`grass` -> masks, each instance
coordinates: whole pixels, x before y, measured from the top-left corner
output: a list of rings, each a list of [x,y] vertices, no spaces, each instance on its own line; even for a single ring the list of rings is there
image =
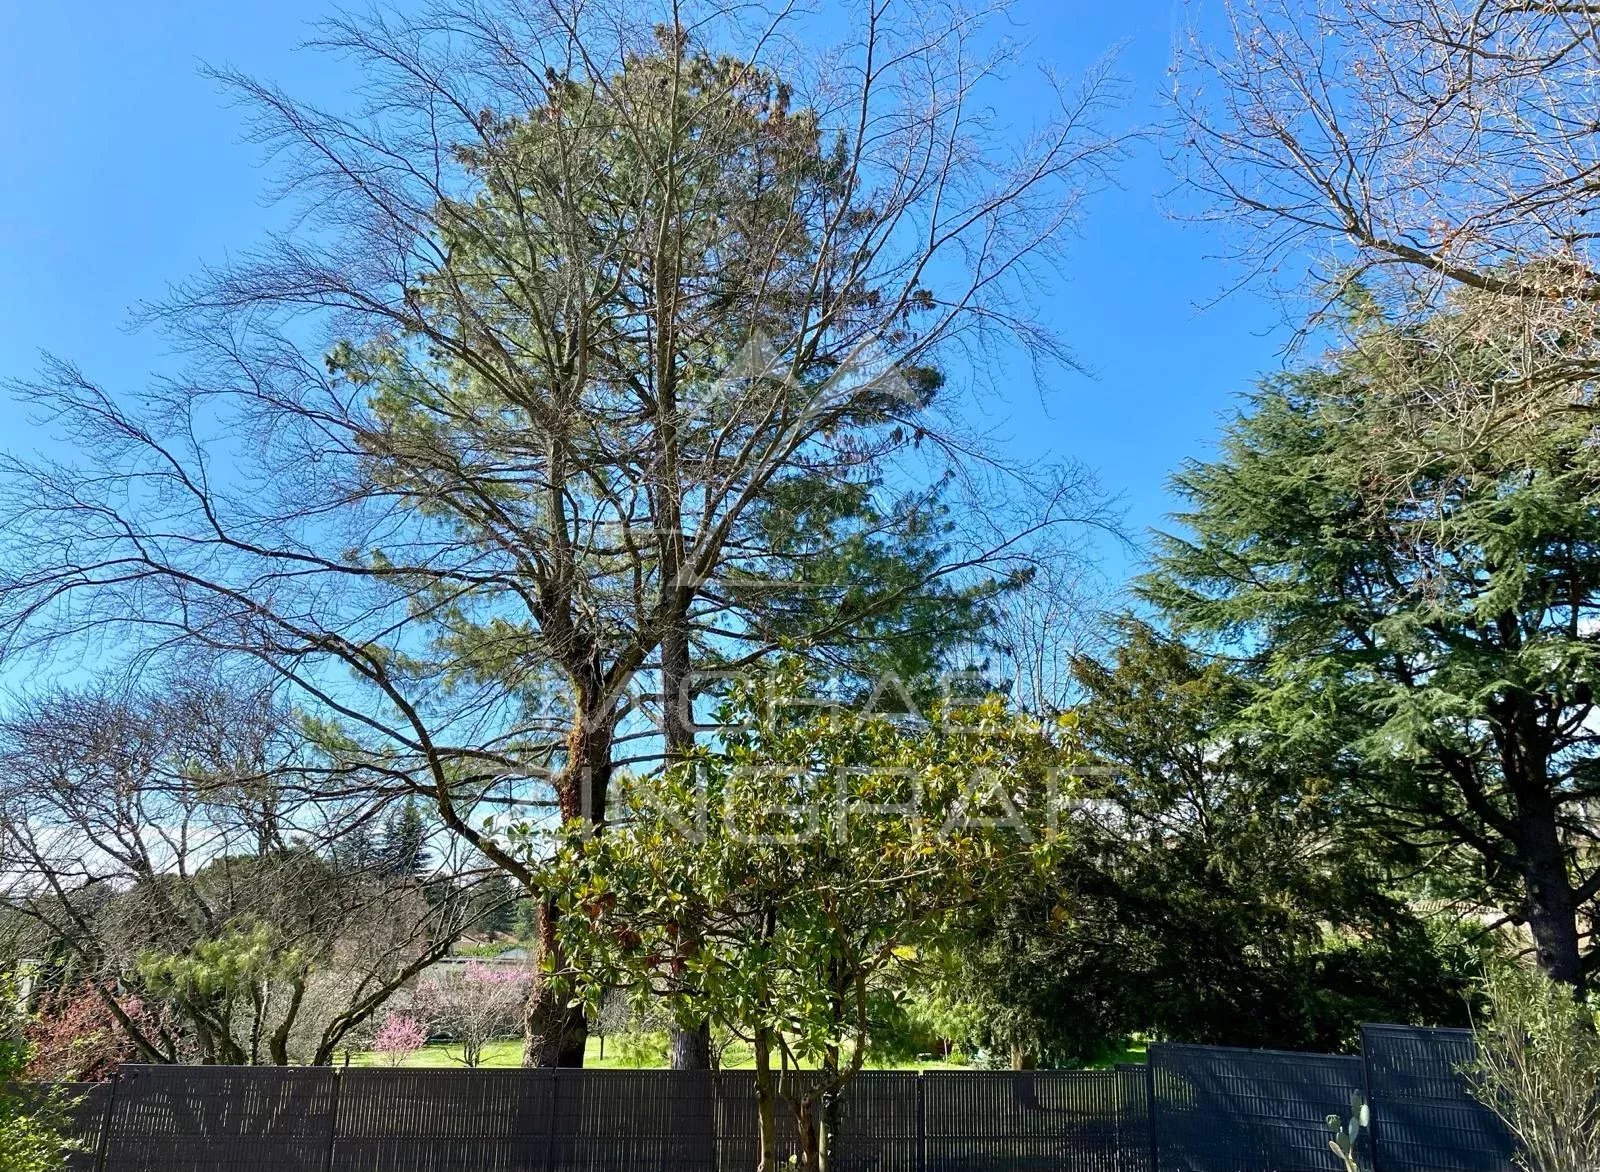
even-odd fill
[[[1141,1039],[1134,1039],[1127,1042],[1121,1047],[1091,1064],[1093,1069],[1109,1069],[1116,1065],[1125,1063],[1142,1064],[1147,1060],[1147,1042]]]
[[[460,1068],[460,1047],[432,1044],[416,1052],[400,1065],[406,1068]],[[484,1047],[481,1068],[515,1068],[521,1065],[522,1044],[520,1040],[491,1042]],[[629,1069],[639,1064],[618,1055],[616,1046],[608,1043],[606,1057],[601,1060],[597,1041],[591,1038],[585,1057],[585,1067],[593,1069]],[[354,1052],[350,1056],[350,1066],[373,1066],[384,1065],[373,1052]]]

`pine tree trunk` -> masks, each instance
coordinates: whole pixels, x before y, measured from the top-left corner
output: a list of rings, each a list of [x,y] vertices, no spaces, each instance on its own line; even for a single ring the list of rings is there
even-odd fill
[[[567,1006],[571,996],[550,976],[564,971],[565,965],[557,937],[558,912],[554,898],[540,902],[533,977],[524,1009],[524,1067],[582,1067],[587,1039],[587,1022],[581,1009]],[[615,703],[600,693],[598,683],[593,682],[579,691],[572,727],[568,734],[566,765],[554,783],[561,817],[565,823],[580,821],[594,828],[603,823],[610,773],[615,714]]]
[[[674,1027],[670,1034],[669,1053],[671,1069],[680,1071],[693,1070],[709,1070],[711,1066],[711,1041],[709,1023],[702,1021],[697,1027],[688,1029]]]
[[[695,746],[690,644],[687,613],[675,615],[664,631],[661,644],[663,709],[662,730],[668,766],[681,762]],[[671,1030],[669,1046],[670,1064],[673,1070],[708,1070],[712,1067],[709,1022],[702,1021],[685,1029],[675,1023]]]
[[[587,1038],[587,1023],[581,1008],[568,1007],[569,997],[553,984],[548,974],[549,969],[559,970],[564,966],[555,938],[555,909],[551,900],[540,905],[534,974],[524,1006],[524,1030],[523,1067],[582,1067]],[[548,966],[545,961],[547,956],[552,958]]]

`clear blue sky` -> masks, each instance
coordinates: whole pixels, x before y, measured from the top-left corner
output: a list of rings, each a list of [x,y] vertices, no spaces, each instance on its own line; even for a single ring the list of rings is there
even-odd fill
[[[198,71],[202,62],[230,65],[279,82],[301,97],[336,101],[345,78],[326,56],[296,49],[332,0],[163,0],[155,6],[80,0],[71,4],[10,4],[0,19],[0,157],[0,378],[29,373],[43,350],[71,358],[112,389],[136,386],[163,363],[158,339],[125,329],[131,308],[197,268],[254,242],[275,215],[264,199],[271,179],[242,135],[242,115]],[[1226,245],[1203,228],[1166,218],[1161,197],[1171,183],[1155,148],[1145,147],[1122,169],[1122,188],[1093,202],[1068,277],[1044,308],[1096,376],[1063,380],[1044,404],[1032,384],[1017,387],[1001,430],[1019,454],[1057,453],[1080,458],[1096,468],[1107,488],[1123,495],[1134,531],[1158,524],[1171,506],[1164,479],[1182,458],[1207,451],[1233,394],[1282,361],[1282,310],[1275,302],[1248,292],[1203,310],[1237,275],[1215,257]],[[1164,87],[1174,34],[1196,6],[1176,0],[1128,0],[1111,6],[1067,0],[1021,0],[1014,14],[1040,54],[1076,71],[1116,45],[1133,97],[1124,122],[1149,121]],[[0,402],[0,444],[12,449],[38,446],[14,404]],[[1108,570],[1120,575],[1127,561],[1117,554]]]

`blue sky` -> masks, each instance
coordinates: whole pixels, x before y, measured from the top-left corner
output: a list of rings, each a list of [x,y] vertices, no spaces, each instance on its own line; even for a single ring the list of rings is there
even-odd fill
[[[126,329],[131,309],[196,269],[253,243],[276,216],[266,199],[272,178],[243,136],[243,117],[199,71],[202,62],[233,66],[279,82],[300,97],[337,102],[346,79],[326,56],[296,49],[331,0],[166,0],[153,6],[81,0],[74,4],[9,5],[0,23],[0,218],[6,245],[0,268],[0,378],[26,375],[46,350],[71,358],[112,389],[136,387],[164,364],[159,338]],[[1043,399],[1031,382],[1015,386],[995,430],[1016,454],[1074,456],[1094,466],[1107,489],[1122,495],[1134,532],[1159,524],[1171,506],[1165,477],[1185,456],[1206,453],[1235,393],[1281,362],[1286,333],[1281,305],[1253,292],[1236,293],[1205,309],[1238,275],[1219,257],[1228,245],[1206,228],[1167,217],[1161,197],[1172,183],[1156,149],[1145,145],[1121,170],[1122,187],[1092,202],[1066,277],[1041,310],[1065,335],[1094,377],[1062,378]],[[1171,0],[1128,0],[1113,6],[1070,0],[1021,0],[1013,15],[1040,55],[1074,72],[1117,45],[1132,99],[1119,125],[1155,118],[1175,35],[1196,7]],[[10,401],[0,403],[0,444],[14,451],[45,442]],[[1112,550],[1108,572],[1120,577],[1130,559]],[[1025,122],[1028,110],[1000,110]]]

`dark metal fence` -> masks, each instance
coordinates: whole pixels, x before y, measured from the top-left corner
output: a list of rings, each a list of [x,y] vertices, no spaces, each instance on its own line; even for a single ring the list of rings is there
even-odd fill
[[[325,1172],[328,1154],[332,1150],[339,1077],[331,1068],[287,1068],[132,1066],[122,1068],[115,1085],[103,1164],[104,1172],[289,1172]]]
[[[1342,1167],[1329,1146],[1328,1115],[1349,1116],[1352,1095],[1361,1092],[1363,1082],[1361,1058],[1311,1054],[1161,1044],[1151,1048],[1152,1114],[1158,1172],[1233,1172],[1242,1168],[1282,1172],[1338,1172]]]
[[[1497,1117],[1467,1092],[1463,1072],[1475,1059],[1475,1045],[1470,1031],[1375,1025],[1363,1027],[1362,1042],[1370,1097],[1384,1107],[1372,1130],[1377,1162],[1387,1172],[1495,1172],[1508,1166],[1515,1144]]]
[[[923,1077],[926,1122],[924,1147],[926,1172],[1056,1172],[1118,1172],[1123,1135],[1119,1093],[1123,1081],[1115,1071],[1042,1071],[1018,1073],[994,1072],[934,1072]]]
[[[109,1082],[93,1083],[25,1084],[20,1088],[22,1099],[39,1104],[48,1102],[53,1094],[58,1105],[64,1109],[63,1132],[72,1145],[64,1164],[69,1172],[95,1172],[99,1168],[100,1150],[112,1101],[113,1084]]]
[[[1362,1145],[1362,1165],[1378,1172],[1499,1172],[1510,1167],[1511,1144],[1493,1115],[1472,1101],[1461,1069],[1473,1057],[1470,1033],[1374,1026],[1363,1031],[1363,1058],[1171,1045],[1152,1046],[1148,1063],[1100,1071],[861,1073],[828,1109],[834,1172],[1337,1172],[1324,1119],[1349,1112],[1352,1091],[1371,1104],[1373,1143]],[[112,1084],[80,1089],[73,1122],[85,1144],[72,1172],[631,1172],[743,1172],[757,1165],[757,1116],[753,1077],[747,1072],[305,1069],[128,1066]],[[780,1104],[780,1161],[795,1151],[794,1123]]]

